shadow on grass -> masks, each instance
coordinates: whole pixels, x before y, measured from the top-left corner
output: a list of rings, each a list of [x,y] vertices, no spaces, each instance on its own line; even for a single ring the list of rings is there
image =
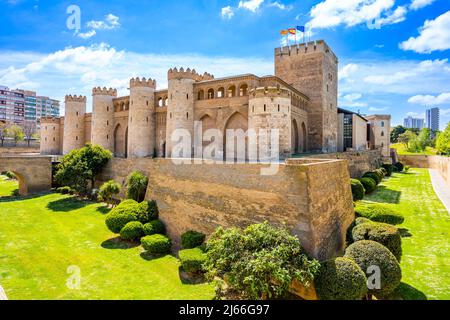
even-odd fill
[[[201,284],[206,282],[206,280],[203,274],[195,274],[186,272],[181,266],[180,266],[178,270],[180,279],[183,284],[192,285],[196,285]]]
[[[369,200],[372,202],[385,203],[396,204],[400,203],[401,191],[393,190],[386,187],[387,186],[379,185],[376,190],[370,194],[368,196],[367,200]]]
[[[67,212],[80,209],[92,204],[91,202],[85,201],[80,200],[74,197],[71,197],[67,198],[61,199],[48,203],[47,208],[53,211],[58,212]]]
[[[413,236],[408,229],[404,228],[398,228],[399,233],[402,238],[408,238]]]
[[[38,198],[51,194],[51,192],[42,192],[40,193],[32,194],[25,196],[12,196],[0,197],[0,203],[16,202],[19,201],[28,200]]]
[[[96,210],[102,214],[105,215],[109,213],[112,209],[107,207],[108,206],[100,206],[102,207],[98,207]]]
[[[117,237],[105,241],[101,244],[102,248],[112,250],[124,250],[134,248],[139,246],[140,245],[138,242],[134,242],[126,241],[120,238],[121,237]]]
[[[406,283],[402,282],[399,286],[386,300],[428,300],[427,296],[424,293],[410,285]]]
[[[153,254],[152,254],[146,251],[142,252],[141,251],[140,256],[141,258],[147,261],[150,261],[158,259],[164,257],[169,254]],[[171,254],[173,257],[175,257],[175,255]]]

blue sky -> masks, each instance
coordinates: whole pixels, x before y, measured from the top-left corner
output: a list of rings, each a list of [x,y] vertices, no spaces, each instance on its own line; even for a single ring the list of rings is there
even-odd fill
[[[305,24],[310,31],[312,40],[325,39],[340,58],[340,106],[366,114],[389,113],[393,115],[393,123],[398,125],[407,114],[422,117],[427,106],[439,106],[442,110],[442,127],[450,120],[450,0],[314,0],[291,1],[285,0],[250,0],[116,1],[66,1],[0,0],[2,26],[0,30],[0,84],[27,89],[62,100],[66,93],[89,95],[93,86],[114,86],[125,96],[128,80],[133,76],[155,77],[160,88],[166,87],[166,69],[176,66],[192,67],[201,72],[208,71],[217,77],[244,73],[273,74],[273,49],[281,44],[280,29]],[[81,15],[79,31],[67,28],[68,10],[69,5],[78,5]]]

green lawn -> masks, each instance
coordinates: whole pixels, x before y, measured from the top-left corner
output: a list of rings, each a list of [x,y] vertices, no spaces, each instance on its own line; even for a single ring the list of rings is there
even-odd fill
[[[450,215],[440,201],[433,190],[428,171],[424,169],[413,169],[407,174],[395,174],[390,178],[385,180],[373,194],[366,196],[364,201],[387,203],[405,216],[405,223],[399,227],[408,230],[403,230],[404,236],[402,240],[403,250],[403,255],[401,263],[403,275],[403,283],[397,295],[406,299],[418,299],[422,298],[435,299],[450,299]]]
[[[391,144],[391,148],[393,148],[397,150],[397,154],[400,155],[435,155],[437,154],[437,150],[431,147],[427,147],[425,148],[427,149],[422,152],[418,153],[414,153],[407,151],[404,144],[400,143],[395,143],[397,144]]]
[[[18,182],[16,181],[10,180],[6,180],[9,179],[5,176],[0,175],[0,197],[8,196],[12,196],[14,191],[17,189],[18,189]]]
[[[58,194],[46,194],[15,201],[8,199],[0,200],[0,282],[10,299],[212,299],[214,295],[213,285],[183,283],[179,275],[179,260],[170,255],[153,259],[142,254],[141,246],[131,247],[119,242],[110,240],[116,236],[108,231],[104,223],[104,209],[101,205],[76,201],[69,197]],[[81,273],[81,284],[79,289],[70,289],[66,283],[74,273],[68,273],[68,266],[78,266]],[[0,180],[0,185],[6,183]]]

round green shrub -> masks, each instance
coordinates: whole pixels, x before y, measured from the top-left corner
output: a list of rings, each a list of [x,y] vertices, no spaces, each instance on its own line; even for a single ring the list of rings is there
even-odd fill
[[[357,219],[356,217],[355,223],[356,227],[358,225],[364,224],[362,223],[372,222],[371,220],[363,217],[358,217]]]
[[[364,198],[365,192],[364,186],[362,184],[359,180],[355,179],[351,179],[351,187],[353,198],[354,201],[361,200]]]
[[[371,178],[367,177],[362,177],[364,178],[360,178],[359,180],[363,186],[366,192],[366,194],[369,194],[376,190],[377,184],[375,180]]]
[[[202,245],[205,239],[205,234],[195,231],[190,230],[186,232],[181,235],[181,239],[182,247],[186,249],[194,248],[199,246]]]
[[[63,194],[73,194],[74,192],[71,187],[66,186],[62,186],[64,187],[60,187],[56,189],[56,192]]]
[[[346,250],[344,257],[351,259],[357,263],[364,273],[368,273],[369,283],[372,283],[370,278],[375,275],[373,270],[370,270],[374,267],[378,267],[380,272],[380,288],[369,289],[367,293],[380,297],[386,296],[395,290],[400,284],[402,276],[400,265],[394,255],[384,246],[377,242],[369,240],[363,240],[351,244]]]
[[[152,220],[144,225],[143,228],[145,235],[164,234],[165,234],[165,230],[166,231],[164,223],[160,220]]]
[[[392,174],[394,170],[394,166],[392,164],[388,163],[384,163],[382,166],[387,172],[386,176],[390,177]]]
[[[138,219],[140,222],[144,224],[149,222],[158,218],[159,214],[158,206],[157,205],[156,201],[152,200],[150,201],[144,201],[139,204],[139,208]]]
[[[135,240],[139,239],[144,235],[143,226],[141,222],[137,221],[133,221],[128,223],[121,229],[120,234],[121,238],[125,240]]]
[[[386,176],[388,175],[388,171],[383,167],[379,168],[379,170],[384,174],[382,175]]]
[[[398,172],[402,172],[404,169],[404,165],[400,162],[398,162],[394,164],[394,170]]]
[[[366,172],[363,176],[363,178],[369,178],[373,179],[376,183],[377,186],[382,180],[382,176],[381,178],[380,175],[378,173],[374,172]]]
[[[385,176],[384,171],[380,169],[377,169],[373,171],[377,174],[378,174],[381,179],[381,182]]]
[[[319,272],[315,279],[315,284],[318,295],[321,300],[361,300],[367,292],[367,279],[364,272],[361,269],[353,260],[340,257],[335,259],[327,261],[321,264],[321,267]]]
[[[403,223],[404,219],[403,215],[384,205],[380,204],[376,204],[366,205],[358,204],[355,209],[357,216],[363,217],[371,220],[372,221],[390,224],[393,225],[398,225]]]
[[[153,234],[155,235],[144,236],[146,237],[141,238],[141,243],[145,250],[150,253],[153,254],[163,254],[168,253],[170,252],[172,243],[171,244],[171,239],[163,235],[157,234]]]
[[[197,247],[197,248],[188,249],[180,250],[179,253],[179,257],[181,264],[183,268],[186,272],[195,273],[197,273],[203,271],[203,264],[205,263],[206,259],[206,255],[203,251],[203,250]]]
[[[392,225],[381,223],[370,222],[366,222],[355,226],[352,231],[352,238],[354,242],[365,240],[370,240],[375,241],[385,246],[397,259],[400,262],[402,254],[401,236],[398,229]]]
[[[132,202],[128,201],[124,201],[117,206],[108,213],[105,220],[106,225],[111,232],[115,233],[119,233],[126,224],[133,221],[137,221],[137,215],[139,211],[138,203],[134,201]]]

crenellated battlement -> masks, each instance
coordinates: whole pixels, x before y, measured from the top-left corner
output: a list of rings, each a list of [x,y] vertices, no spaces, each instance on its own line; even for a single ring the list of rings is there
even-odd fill
[[[202,75],[201,75],[195,71],[197,70],[188,68],[186,70],[182,67],[178,70],[177,68],[173,68],[169,69],[168,74],[168,80],[179,79],[191,79],[197,82],[208,80],[213,80],[214,76],[206,72]]]
[[[150,78],[147,80],[145,77],[141,79],[138,77],[136,78],[132,78],[130,81],[130,88],[139,87],[147,87],[151,88],[156,89],[156,80],[154,80]]]
[[[289,98],[291,97],[291,93],[288,89],[275,87],[257,87],[259,88],[254,88],[250,89],[249,94],[250,92],[250,98],[259,98],[266,97],[275,98],[279,97],[284,98]]]
[[[42,117],[41,120],[41,125],[44,124],[60,124],[61,118],[59,117],[54,117],[48,116],[46,117]]]
[[[337,57],[331,49],[325,42],[324,40],[319,40],[315,41],[311,41],[306,43],[297,44],[289,46],[279,48],[275,48],[275,56],[278,57],[289,56],[304,55],[311,54],[319,52],[322,52],[330,55],[337,60]]]
[[[109,88],[109,89],[105,87],[101,88],[102,87],[95,87],[94,89],[93,87],[92,94],[93,96],[98,95],[103,95],[108,96],[117,97],[117,89]]]
[[[79,102],[86,103],[87,99],[86,96],[68,95],[66,95],[65,98],[65,102]]]

